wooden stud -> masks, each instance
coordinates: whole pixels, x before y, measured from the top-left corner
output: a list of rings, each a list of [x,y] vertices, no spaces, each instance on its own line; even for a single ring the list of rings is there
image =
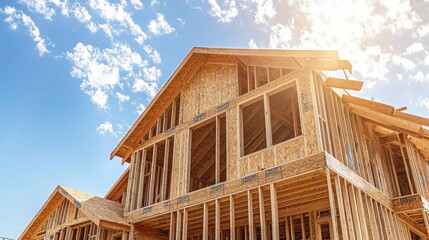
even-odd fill
[[[153,154],[152,159],[151,172],[149,190],[149,205],[151,205],[154,203],[155,193],[155,175],[157,159],[157,144],[154,144],[153,147]]]
[[[261,235],[262,239],[268,239],[267,232],[265,214],[265,207],[264,200],[263,191],[261,187],[258,187],[259,203],[260,217],[260,221]]]
[[[347,225],[349,233],[350,239],[356,239],[354,227],[354,223],[349,199],[347,187],[347,182],[344,180],[342,185],[340,180],[342,196],[343,197],[343,201],[346,214]]]
[[[144,149],[143,148],[142,153],[141,162],[142,160],[140,171],[140,176],[138,193],[137,200],[137,208],[141,208],[143,206],[143,202],[144,196],[143,196],[145,180],[145,175],[146,157],[146,149]]]
[[[340,179],[338,175],[336,175],[334,179],[335,183],[336,192],[337,200],[338,205],[339,213],[341,224],[342,235],[343,239],[348,240],[349,238],[348,228],[346,214],[345,212],[343,198],[342,193],[342,189]]]
[[[182,214],[180,210],[178,212],[177,210],[176,221],[176,240],[181,240],[181,236],[182,222]]]
[[[188,210],[189,209],[185,208],[183,210],[183,224],[182,222],[183,226],[182,235],[182,240],[186,240],[187,239],[188,219]]]
[[[168,171],[169,161],[170,140],[166,138],[165,142],[164,161],[163,165],[162,182],[161,187],[162,185],[161,196],[161,201],[162,201],[166,200],[167,188],[168,183],[167,182]]]
[[[280,234],[279,233],[279,228],[278,213],[277,194],[275,186],[272,182],[270,185],[270,194],[271,206],[271,210],[272,230],[272,239],[279,239]],[[288,224],[286,223],[285,223],[286,225]]]
[[[250,190],[247,191],[248,210],[248,214],[249,232],[249,239],[252,240],[256,240],[255,231],[256,230],[255,227],[253,219],[253,199],[252,194]]]
[[[176,213],[172,212],[170,214],[170,218],[169,235],[169,240],[174,240],[175,235],[175,231],[176,227],[175,229],[176,224],[175,219],[175,214]]]
[[[302,214],[300,215],[301,227],[301,231],[302,239],[307,239],[306,234],[305,227],[304,214]]]
[[[334,240],[339,240],[338,226],[337,219],[336,209],[334,192],[333,192],[331,180],[330,171],[329,169],[326,169],[326,174],[328,190],[330,206],[331,217],[331,221],[332,225],[333,233]]]
[[[272,128],[271,119],[270,106],[269,98],[267,94],[265,94],[263,95],[264,111],[265,119],[266,137],[266,143],[267,147],[273,146],[271,145],[273,144],[272,137]]]
[[[216,118],[215,129],[216,133],[215,140],[215,180],[216,184],[220,182],[220,142],[220,122],[219,115],[217,115]]]
[[[220,204],[219,199],[216,199],[215,202],[215,240],[220,240],[221,229],[220,226]]]
[[[203,240],[208,240],[208,203],[206,203],[208,202],[204,203],[203,212]]]
[[[230,198],[230,239],[236,239],[236,233],[235,216],[235,201],[233,195],[230,195],[229,200]]]

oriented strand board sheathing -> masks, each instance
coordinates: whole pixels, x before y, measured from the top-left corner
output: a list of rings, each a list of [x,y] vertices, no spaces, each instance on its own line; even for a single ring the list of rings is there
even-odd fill
[[[238,96],[236,80],[236,65],[204,64],[195,75],[193,79],[187,84],[181,94],[181,98],[183,102],[183,121],[186,122],[192,119],[199,114],[205,113],[213,107],[232,100]]]
[[[233,180],[237,178],[238,162],[238,153],[237,130],[237,116],[236,111],[237,110],[233,109],[226,112],[227,137],[227,169],[228,173],[227,176],[228,180]]]
[[[283,164],[290,161],[301,158],[305,156],[305,149],[304,138],[302,137],[298,137],[298,138],[279,144],[275,146],[276,154],[277,165]]]
[[[307,72],[306,76],[299,77],[298,84],[298,98],[300,102],[301,108],[301,112],[303,126],[302,127],[302,131],[305,136],[306,140],[306,146],[307,154],[310,155],[316,153],[320,150],[318,143],[318,134],[316,130],[316,118],[314,109],[314,105],[312,97],[313,96],[311,88],[311,83],[309,78],[310,72]]]

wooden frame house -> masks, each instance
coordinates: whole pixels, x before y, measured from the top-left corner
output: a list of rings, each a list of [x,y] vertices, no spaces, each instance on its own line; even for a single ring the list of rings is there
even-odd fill
[[[346,90],[361,90],[362,82],[347,79],[346,71],[352,72],[352,65],[346,60],[341,60],[335,51],[234,49],[193,48],[164,86],[113,151],[110,158],[118,157],[131,165],[104,198],[95,198],[59,187],[20,237],[26,240],[50,239],[57,240],[111,240],[120,239],[218,240],[237,239],[241,240],[278,239],[290,240],[307,239],[317,240],[334,239],[429,239],[429,163],[429,119],[405,113],[406,107],[396,108],[389,105],[352,96]],[[338,71],[344,71],[345,79],[327,78],[322,71]],[[81,221],[89,223],[90,228],[79,232]],[[69,216],[73,207],[80,217],[78,221]],[[64,216],[57,224],[49,223]]]

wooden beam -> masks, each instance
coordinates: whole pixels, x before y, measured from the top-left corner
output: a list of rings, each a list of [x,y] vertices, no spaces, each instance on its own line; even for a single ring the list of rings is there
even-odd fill
[[[395,114],[396,117],[406,120],[411,121],[415,123],[420,124],[425,126],[429,126],[429,118],[426,118],[414,115],[408,113],[400,112],[397,111]]]
[[[161,190],[161,201],[162,201],[166,200],[167,186],[168,185],[167,181],[169,161],[170,140],[166,138],[165,142],[164,161],[162,177]]]
[[[215,240],[220,240],[220,235],[221,231],[220,226],[220,204],[219,199],[216,199],[215,202]]]
[[[253,217],[253,199],[252,194],[250,190],[247,191],[248,209],[248,216],[249,234],[249,240],[256,240],[255,231],[255,229]]]
[[[337,201],[339,212],[341,224],[342,236],[344,240],[348,240],[349,239],[347,222],[343,199],[342,194],[342,190],[340,179],[338,175],[336,175],[334,179],[335,183],[335,187],[336,191]]]
[[[328,190],[330,206],[331,220],[332,228],[334,240],[339,240],[339,236],[337,218],[335,200],[335,196],[332,187],[330,172],[330,170],[328,169],[326,169],[326,174]]]
[[[351,74],[352,72],[352,66],[350,62],[346,60],[328,60],[312,59],[300,58],[296,58],[297,61],[303,68],[307,68],[319,70],[326,70],[330,71],[343,70],[348,70]]]
[[[187,237],[188,229],[187,231],[188,225],[188,210],[189,209],[185,208],[183,210],[183,221],[182,225],[183,223],[182,238],[183,240],[187,239]]]
[[[208,54],[225,55],[245,56],[266,57],[280,57],[285,58],[290,57],[327,59],[339,59],[338,51],[334,50],[285,50],[263,49],[238,49],[216,48],[208,48],[194,47],[191,52],[196,53]]]
[[[220,122],[219,115],[217,115],[216,118],[216,128],[215,147],[215,182],[216,184],[220,182]]]
[[[270,185],[270,194],[271,206],[271,210],[272,230],[272,239],[279,239],[279,226],[278,213],[277,194],[275,186],[272,182]],[[287,221],[285,224],[287,225]]]
[[[175,225],[176,225],[175,220],[175,214],[176,213],[172,212],[170,214],[170,218],[169,235],[169,240],[174,240],[175,232],[175,228],[176,230]]]
[[[359,91],[362,89],[363,83],[362,81],[351,80],[345,79],[334,78],[328,77],[325,83],[326,86],[335,88],[339,88],[343,89]]]
[[[206,202],[204,203],[203,212],[203,240],[208,240],[208,203]]]
[[[177,210],[176,221],[176,240],[181,240],[181,231],[180,231],[182,228],[182,215],[180,209],[178,212]]]
[[[264,196],[264,195],[263,191],[261,187],[258,187],[259,202],[260,218],[261,237],[263,239],[268,239],[267,232],[265,214]]]
[[[153,147],[152,163],[151,168],[151,172],[149,190],[149,205],[151,205],[154,203],[155,193],[155,177],[157,158],[157,144],[154,144]]]
[[[382,103],[352,96],[350,95],[343,95],[342,98],[343,103],[348,104],[352,104],[369,109],[376,112],[391,116],[394,116],[395,110],[393,106]]]
[[[235,201],[233,195],[230,195],[229,200],[230,198],[230,239],[236,239],[236,235],[235,230],[236,226],[235,225]]]

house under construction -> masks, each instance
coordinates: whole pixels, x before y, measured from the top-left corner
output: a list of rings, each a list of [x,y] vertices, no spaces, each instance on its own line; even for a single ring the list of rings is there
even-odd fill
[[[103,199],[59,185],[22,234],[19,240],[135,240],[152,239],[187,240],[237,240],[364,239],[429,239],[429,119],[405,113],[406,107],[396,108],[386,104],[351,96],[346,90],[361,90],[362,82],[347,79],[347,72],[352,72],[352,65],[346,60],[340,60],[337,51],[273,50],[193,48],[165,85],[113,151],[110,157],[118,157],[130,165]],[[345,79],[327,78],[322,71],[338,71],[344,71]]]

